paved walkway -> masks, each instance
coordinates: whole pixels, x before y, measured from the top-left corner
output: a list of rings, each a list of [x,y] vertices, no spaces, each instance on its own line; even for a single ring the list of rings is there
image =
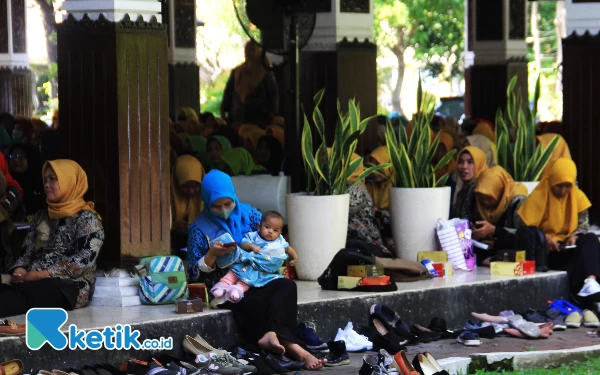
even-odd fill
[[[600,337],[589,337],[586,332],[594,330],[593,329],[583,327],[576,329],[570,329],[566,331],[556,332],[547,340],[529,340],[521,339],[505,336],[499,336],[494,339],[482,339],[482,345],[478,347],[467,347],[453,340],[442,340],[431,343],[408,347],[407,353],[410,360],[418,353],[428,351],[437,359],[443,359],[451,357],[467,357],[471,354],[476,353],[503,352],[520,352],[569,349],[596,345],[600,345]],[[356,375],[362,364],[362,358],[364,354],[374,354],[374,352],[367,353],[354,353],[350,354],[351,362],[350,366],[344,366],[324,369],[318,373],[337,374],[351,374]],[[303,374],[315,374],[312,372],[304,371]]]

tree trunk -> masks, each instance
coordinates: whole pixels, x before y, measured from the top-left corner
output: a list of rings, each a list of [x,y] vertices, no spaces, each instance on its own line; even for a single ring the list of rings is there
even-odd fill
[[[396,112],[402,113],[401,106],[401,98],[400,98],[403,82],[406,65],[404,59],[404,49],[398,46],[392,49],[392,50],[396,57],[398,62],[398,73],[395,87],[392,96],[392,103],[393,111],[398,111]]]
[[[39,6],[41,10],[43,23],[45,31],[48,62],[49,65],[57,62],[57,54],[56,31],[55,12],[52,0],[36,0],[36,2]],[[58,93],[57,86],[57,77],[53,77],[51,81],[52,87],[50,94],[50,98],[56,98]]]

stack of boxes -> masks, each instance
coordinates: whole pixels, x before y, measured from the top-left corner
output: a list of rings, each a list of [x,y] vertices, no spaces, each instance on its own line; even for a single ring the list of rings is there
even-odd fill
[[[499,253],[498,256],[501,260],[492,262],[490,264],[491,275],[500,276],[521,276],[535,273],[536,265],[534,260],[528,261],[526,259],[526,251],[522,250],[504,250]]]
[[[448,256],[447,252],[443,251],[418,251],[418,257],[417,261],[422,263],[424,261],[429,260],[436,272],[436,277],[440,277],[449,276],[453,275],[453,271],[452,264],[448,262]]]
[[[353,289],[359,286],[384,286],[390,284],[390,276],[384,275],[384,269],[382,265],[349,265],[347,268],[347,276],[338,276],[338,289]]]

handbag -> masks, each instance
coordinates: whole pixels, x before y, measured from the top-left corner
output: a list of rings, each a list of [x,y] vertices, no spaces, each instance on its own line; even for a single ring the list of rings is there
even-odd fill
[[[446,220],[440,219],[436,224],[436,231],[441,250],[447,252],[448,256],[448,260],[452,265],[454,270],[470,270],[467,266],[465,252],[464,254],[458,232],[455,227],[455,221],[460,222],[460,219]]]
[[[140,276],[140,300],[142,304],[169,304],[178,299],[187,299],[189,295],[183,261],[178,256],[155,256],[141,259],[140,264],[136,267]]]
[[[526,260],[534,260],[536,263],[536,271],[540,272],[544,272],[548,271],[548,252],[546,248],[546,243],[545,234],[539,229],[535,227],[519,227],[516,232],[516,246],[513,248],[527,251],[526,252]]]

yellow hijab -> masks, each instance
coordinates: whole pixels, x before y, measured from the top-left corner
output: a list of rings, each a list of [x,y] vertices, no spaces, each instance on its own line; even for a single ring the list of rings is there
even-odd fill
[[[465,153],[469,153],[473,159],[474,167],[474,179],[477,179],[482,172],[487,169],[488,165],[486,156],[484,152],[480,148],[473,146],[467,146],[461,150],[459,154],[457,160],[460,160],[461,155]]]
[[[379,183],[372,183],[368,184],[368,190],[373,200],[374,206],[379,209],[384,210],[389,209],[389,190],[392,185],[391,179],[393,171],[391,166],[380,171],[383,175],[387,177],[386,181]],[[380,164],[390,162],[389,154],[386,146],[380,146],[371,152],[371,157],[375,159]]]
[[[552,140],[557,136],[559,137],[559,140],[554,151],[551,155],[547,165],[541,175],[540,180],[541,180],[547,176],[554,162],[560,158],[572,159],[568,145],[564,138],[558,134],[550,133],[546,133],[537,137],[538,145],[543,147],[547,147]]]
[[[478,123],[479,124],[474,128],[473,135],[480,135],[484,136],[490,140],[490,141],[495,143],[496,141],[496,136],[492,127],[487,121],[483,121]]]
[[[492,197],[498,201],[497,207],[491,209],[483,206],[480,201],[479,195],[476,195],[478,210],[484,220],[492,224],[496,224],[508,208],[515,196],[528,196],[528,189],[523,184],[516,184],[512,177],[500,166],[494,166],[483,171],[479,176],[475,190],[476,193]]]
[[[592,206],[587,196],[575,185],[577,173],[576,165],[573,161],[565,158],[560,158],[553,163],[547,177],[542,180],[531,194],[525,201],[518,212],[525,225],[537,227],[557,241],[565,241],[578,229],[578,215]],[[551,187],[566,182],[572,183],[570,194],[563,198],[558,198],[551,192]]]
[[[188,222],[189,224],[193,223],[203,210],[203,203],[199,193],[197,197],[190,198],[186,197],[181,190],[181,186],[188,181],[195,181],[201,183],[205,173],[202,164],[194,157],[190,155],[183,155],[176,160],[174,170],[171,177],[171,195],[173,216],[173,220],[183,220]]]
[[[94,208],[94,202],[87,202],[82,198],[88,189],[88,182],[86,173],[75,161],[66,159],[60,159],[52,161],[47,161],[42,169],[42,174],[50,166],[56,174],[60,188],[60,196],[57,202],[51,202],[47,201],[49,217],[55,219],[70,217],[83,210],[87,210],[97,214]]]

